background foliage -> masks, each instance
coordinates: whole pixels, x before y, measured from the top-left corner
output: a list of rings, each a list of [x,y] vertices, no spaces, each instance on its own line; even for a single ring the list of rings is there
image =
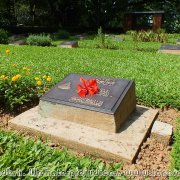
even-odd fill
[[[0,44],[7,44],[8,42],[8,31],[7,33],[4,29],[0,29]]]
[[[96,29],[101,26],[104,28],[122,28],[123,23],[123,19],[124,13],[131,11],[142,11],[161,10],[165,10],[165,21],[164,28],[169,32],[180,32],[180,5],[179,0],[158,0],[160,1],[153,0],[149,1],[145,0],[105,0],[107,1],[99,0],[39,0],[28,0],[30,1],[22,0],[0,0],[0,26],[6,27],[9,26],[44,26],[49,27],[50,24],[52,28],[53,27],[62,28],[67,28],[69,27],[74,29],[81,28],[87,28]]]

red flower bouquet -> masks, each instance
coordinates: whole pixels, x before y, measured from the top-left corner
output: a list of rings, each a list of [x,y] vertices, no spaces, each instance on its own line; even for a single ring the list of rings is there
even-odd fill
[[[88,80],[84,79],[81,77],[80,76],[80,80],[83,85],[79,84],[77,86],[78,94],[80,97],[84,97],[89,94],[91,96],[92,96],[97,93],[98,93],[99,90],[96,79]]]

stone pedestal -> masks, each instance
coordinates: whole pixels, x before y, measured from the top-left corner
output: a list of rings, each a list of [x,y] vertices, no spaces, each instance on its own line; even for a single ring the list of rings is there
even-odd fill
[[[49,139],[53,142],[81,152],[91,154],[97,157],[115,161],[122,161],[133,163],[138,153],[139,149],[151,127],[153,122],[157,115],[158,111],[141,106],[136,107],[135,88],[134,82],[130,80],[98,77],[85,75],[70,74],[48,92],[41,98],[39,106],[28,111],[10,120],[9,123],[10,128],[15,129],[21,132],[27,132],[33,135],[38,136],[44,139]],[[96,79],[99,88],[99,92],[92,96],[86,95],[86,97],[79,97],[77,93],[77,84],[80,83],[80,77],[87,79]]]
[[[28,134],[40,137],[45,140],[49,139],[51,142],[56,143],[74,150],[78,152],[81,152],[93,155],[99,158],[103,158],[107,160],[112,160],[116,162],[124,161],[130,163],[134,162],[142,143],[146,137],[146,135],[149,131],[152,124],[158,112],[157,110],[147,108],[141,106],[137,106],[134,112],[128,119],[120,129],[118,133],[112,133],[95,128],[94,128],[70,121],[59,120],[51,117],[47,118],[42,117],[38,112],[38,107],[32,109],[14,118],[9,121],[9,127],[18,131],[28,133]]]
[[[78,46],[78,42],[76,41],[66,41],[62,42],[59,46],[58,44],[58,47],[65,48],[77,48]]]
[[[180,55],[180,45],[165,44],[161,45],[161,47],[159,51],[159,52],[163,53],[174,54]]]

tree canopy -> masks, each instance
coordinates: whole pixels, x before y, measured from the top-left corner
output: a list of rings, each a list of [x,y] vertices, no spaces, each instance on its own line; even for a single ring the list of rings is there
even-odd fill
[[[17,25],[30,26],[41,26],[54,27],[65,28],[69,27],[74,28],[92,28],[96,29],[101,26],[104,28],[117,28],[122,27],[124,13],[132,11],[153,10],[165,10],[165,22],[164,26],[168,31],[175,32],[180,32],[180,5],[179,0],[149,0],[151,1],[143,0],[75,0],[77,1],[71,0],[0,0],[0,26],[4,27],[9,26]]]

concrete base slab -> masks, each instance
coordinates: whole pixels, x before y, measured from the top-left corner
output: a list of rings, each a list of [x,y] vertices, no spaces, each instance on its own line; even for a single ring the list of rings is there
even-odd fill
[[[149,109],[145,107],[141,106],[137,106],[135,111],[129,118],[122,127],[118,133],[113,133],[90,127],[76,123],[68,121],[60,120],[53,118],[45,118],[39,115],[38,111],[38,107],[32,109],[14,118],[9,121],[9,126],[14,129],[24,132],[28,132],[31,134],[40,136],[43,138],[49,138],[53,142],[58,143],[71,149],[91,154],[97,157],[100,157],[109,160],[120,161],[122,160],[126,162],[132,163],[134,160],[138,152],[141,145],[153,123],[159,111],[153,109]],[[103,118],[102,121],[103,124]]]
[[[174,54],[180,55],[180,46],[179,45],[167,44],[162,44],[160,48],[159,52],[163,53]]]
[[[172,54],[180,55],[180,50],[160,50],[159,52],[163,53]]]

